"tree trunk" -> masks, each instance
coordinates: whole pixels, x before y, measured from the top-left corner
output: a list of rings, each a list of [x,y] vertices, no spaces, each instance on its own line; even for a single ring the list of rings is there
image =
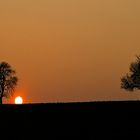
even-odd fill
[[[0,97],[0,104],[3,104],[2,99],[2,97]]]
[[[4,84],[2,84],[2,90],[0,100],[0,104],[3,104],[3,100],[1,99],[3,99],[4,89]]]

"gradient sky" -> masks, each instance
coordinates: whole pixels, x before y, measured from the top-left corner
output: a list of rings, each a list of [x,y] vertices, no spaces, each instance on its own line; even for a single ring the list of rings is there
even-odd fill
[[[34,0],[4,0],[0,2],[0,60],[9,62],[16,70],[19,80],[18,86],[15,95],[21,95],[24,99],[25,102],[56,102],[79,101],[111,100],[122,100],[139,99],[140,92],[130,93],[120,89],[120,79],[124,74],[128,72],[130,63],[135,60],[135,55],[140,54],[140,1],[138,0],[79,0]],[[7,102],[13,102],[12,98]]]

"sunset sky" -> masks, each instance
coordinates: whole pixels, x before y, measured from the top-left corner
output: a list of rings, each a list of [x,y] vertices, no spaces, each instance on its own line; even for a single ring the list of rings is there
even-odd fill
[[[120,78],[129,71],[129,64],[135,60],[135,55],[140,54],[140,0],[68,0],[4,0],[0,2],[0,61],[7,61],[17,71],[17,75],[19,78],[19,82],[14,96],[22,96],[25,103],[42,102],[59,102],[82,101],[114,100],[122,100],[139,99],[140,91],[130,93],[120,89]],[[14,99],[9,99],[8,102],[12,103]]]

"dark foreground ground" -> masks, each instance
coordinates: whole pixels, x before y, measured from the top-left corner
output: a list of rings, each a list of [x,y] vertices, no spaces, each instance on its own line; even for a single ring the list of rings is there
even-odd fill
[[[70,139],[74,140],[83,139],[87,140],[106,139],[129,139],[127,138],[136,139],[140,139],[140,102],[136,101],[129,101],[123,102],[99,102],[81,103],[43,104],[38,104],[16,105],[4,105],[0,106],[0,136],[5,138],[12,139],[29,139],[29,138],[42,140],[65,139],[65,140]]]

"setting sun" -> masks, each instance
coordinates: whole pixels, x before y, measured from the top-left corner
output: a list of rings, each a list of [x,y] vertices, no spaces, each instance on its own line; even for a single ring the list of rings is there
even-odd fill
[[[19,96],[15,98],[15,104],[22,104],[23,102],[23,101],[22,97]]]

